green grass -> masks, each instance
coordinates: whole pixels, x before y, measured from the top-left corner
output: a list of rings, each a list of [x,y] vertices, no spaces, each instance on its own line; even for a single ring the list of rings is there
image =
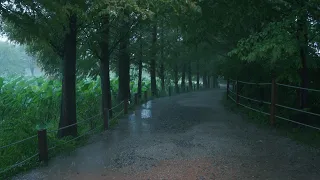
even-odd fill
[[[288,137],[300,143],[316,148],[320,148],[320,131],[319,131],[291,123],[280,119],[276,119],[276,124],[273,126],[271,126],[270,119],[270,117],[266,115],[261,115],[263,114],[241,107],[237,107],[236,103],[229,99],[228,100],[226,95],[225,95],[222,101],[223,105],[229,110],[235,113],[239,113],[243,118],[246,121],[255,125],[260,128],[271,130],[275,129],[276,131],[279,135]],[[263,110],[266,112],[269,112],[269,110],[266,106]],[[258,106],[251,106],[257,109]],[[283,114],[285,113],[281,112],[279,113]]]

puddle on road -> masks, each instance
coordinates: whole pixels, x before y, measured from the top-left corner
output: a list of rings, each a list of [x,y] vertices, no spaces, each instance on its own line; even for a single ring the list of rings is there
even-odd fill
[[[140,114],[141,119],[145,119],[152,118],[152,103],[153,102],[149,101],[147,103],[142,105],[142,108]]]
[[[152,107],[152,101],[148,101],[148,102],[142,105],[142,108],[147,109],[151,109]]]
[[[152,114],[151,110],[147,109],[142,109],[141,111],[141,115],[140,113],[142,119],[145,119],[152,118]]]
[[[150,132],[150,124],[145,120],[152,118],[152,102],[150,101],[146,102],[148,103],[143,104],[141,110],[140,110],[135,113],[130,115],[129,118],[129,130],[131,133],[144,132]]]

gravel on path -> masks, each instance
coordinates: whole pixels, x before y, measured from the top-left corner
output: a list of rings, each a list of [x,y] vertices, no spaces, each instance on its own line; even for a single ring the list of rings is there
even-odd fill
[[[175,96],[162,98],[151,101],[143,105],[126,118],[121,119],[116,128],[100,134],[93,143],[80,148],[69,155],[61,156],[50,160],[49,165],[18,176],[13,179],[36,180],[40,179],[51,180],[61,179],[74,180],[105,180],[109,179],[130,180],[176,180],[214,180],[218,179],[225,180],[241,179],[248,180],[255,179],[286,180],[320,180],[320,151],[297,143],[290,139],[280,136],[272,131],[258,128],[246,122],[238,115],[226,110],[220,102],[225,92],[220,89],[188,93]]]

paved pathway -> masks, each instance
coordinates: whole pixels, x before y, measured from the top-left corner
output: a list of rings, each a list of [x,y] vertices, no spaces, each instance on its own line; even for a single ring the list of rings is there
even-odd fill
[[[125,118],[121,120],[119,125],[113,130],[101,134],[94,143],[78,149],[69,156],[63,156],[51,160],[48,167],[40,168],[16,178],[31,180],[43,179],[98,180],[116,179],[123,180],[159,180],[163,179],[170,180],[180,179],[185,180],[202,180],[217,179],[226,180],[241,179],[248,180],[252,179],[291,180],[320,180],[320,151],[300,145],[287,138],[279,136],[274,132],[259,129],[243,120],[240,116],[225,110],[220,101],[223,95],[224,90],[212,90],[185,94],[172,97],[161,98],[147,103],[130,115],[129,119]]]

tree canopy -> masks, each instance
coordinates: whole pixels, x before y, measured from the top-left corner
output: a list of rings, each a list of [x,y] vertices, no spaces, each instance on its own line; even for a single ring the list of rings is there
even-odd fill
[[[74,87],[76,78],[93,77],[100,76],[104,102],[103,109],[111,109],[110,98],[110,73],[115,73],[119,78],[118,100],[129,99],[131,94],[130,86],[131,76],[137,73],[139,87],[137,92],[141,95],[141,71],[146,71],[150,74],[152,95],[157,96],[160,90],[165,91],[167,85],[174,85],[177,91],[183,91],[187,87],[192,88],[194,84],[206,86],[216,83],[215,79],[219,76],[255,81],[270,81],[273,77],[282,82],[294,83],[304,87],[319,87],[319,58],[320,8],[318,0],[258,0],[254,1],[222,0],[211,1],[207,0],[124,0],[120,1],[102,0],[86,1],[82,0],[64,1],[38,0],[32,1],[18,1],[4,0],[1,4],[2,31],[11,41],[26,46],[29,53],[36,57],[38,63],[47,74],[62,78],[63,89],[62,102],[61,126],[76,122],[75,97]],[[301,107],[306,105],[306,92],[301,92]],[[6,61],[11,62],[9,56]],[[5,56],[6,52],[0,55]]]

